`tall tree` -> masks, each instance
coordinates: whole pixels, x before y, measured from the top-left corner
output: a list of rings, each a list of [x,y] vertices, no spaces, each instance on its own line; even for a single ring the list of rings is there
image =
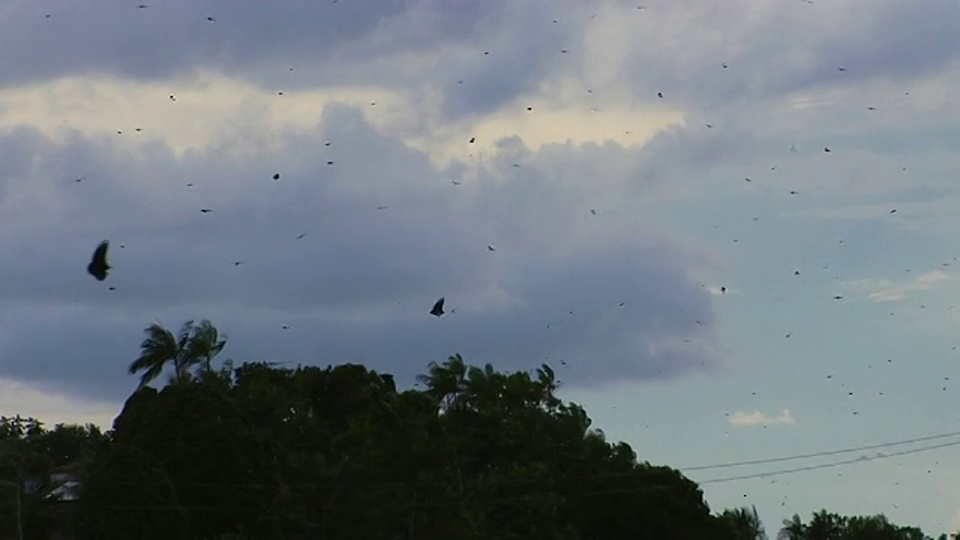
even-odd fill
[[[745,507],[725,510],[719,517],[733,533],[736,540],[768,540],[768,538],[755,506],[749,508]]]
[[[195,326],[193,320],[189,320],[182,327],[177,336],[159,323],[154,323],[145,329],[146,337],[141,344],[141,355],[131,363],[128,370],[131,375],[143,371],[138,388],[144,386],[157,378],[168,364],[172,364],[174,369],[172,381],[181,382],[192,379],[191,368],[197,368],[201,371],[209,371],[212,359],[220,353],[226,344],[226,339],[221,339],[219,332],[209,320],[204,320]]]
[[[802,520],[798,514],[794,514],[791,519],[784,519],[782,523],[782,527],[777,536],[777,540],[804,540],[805,526]]]

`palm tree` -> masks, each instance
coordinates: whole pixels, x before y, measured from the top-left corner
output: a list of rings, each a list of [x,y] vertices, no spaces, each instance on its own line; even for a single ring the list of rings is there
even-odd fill
[[[726,510],[719,516],[722,520],[726,521],[738,540],[767,540],[766,533],[755,506],[748,508],[744,507]]]
[[[805,526],[799,515],[795,514],[791,519],[783,519],[783,526],[779,532],[778,536],[778,540],[803,540],[805,536]]]
[[[451,355],[442,365],[432,361],[428,365],[428,373],[416,376],[418,381],[426,386],[426,393],[438,402],[444,411],[454,406],[466,388],[467,376],[468,369],[464,360],[460,354]]]
[[[142,343],[140,357],[130,364],[128,371],[131,375],[143,371],[138,389],[144,386],[159,376],[168,363],[172,363],[174,368],[172,382],[183,382],[192,379],[190,368],[197,366],[200,371],[209,371],[212,359],[221,352],[226,343],[226,339],[221,339],[218,331],[207,319],[194,326],[194,320],[189,320],[181,328],[179,334],[175,337],[172,332],[158,323],[154,323],[145,329],[146,337]]]
[[[805,538],[809,540],[827,540],[839,537],[847,525],[848,518],[835,513],[829,512],[824,509],[814,513],[812,518],[808,525],[805,526]]]

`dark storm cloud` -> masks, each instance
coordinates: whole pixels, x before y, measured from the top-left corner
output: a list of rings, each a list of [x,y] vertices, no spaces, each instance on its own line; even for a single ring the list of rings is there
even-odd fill
[[[160,82],[202,67],[253,81],[270,90],[358,85],[401,87],[417,93],[427,87],[440,89],[445,116],[460,119],[493,110],[555,78],[583,72],[594,60],[583,37],[610,21],[630,26],[628,43],[592,41],[594,48],[630,48],[619,70],[637,97],[652,100],[661,91],[670,103],[706,109],[824,86],[882,78],[902,81],[937,70],[955,59],[960,40],[950,23],[958,8],[949,0],[884,2],[863,10],[856,4],[766,4],[742,1],[725,4],[689,1],[652,5],[645,11],[628,2],[610,3],[621,11],[596,8],[602,16],[594,20],[591,6],[565,2],[490,2],[423,0],[380,0],[364,2],[291,2],[217,1],[158,3],[144,10],[118,0],[92,2],[11,3],[0,16],[0,70],[7,85],[44,81],[67,75],[105,74]],[[430,53],[428,59],[412,64],[406,53]]]
[[[92,3],[52,2],[42,8],[28,2],[11,5],[0,19],[0,71],[5,85],[40,82],[71,75],[103,74],[156,82],[190,74],[196,69],[209,69],[254,82],[272,90],[357,85],[401,86],[418,91],[427,83],[448,89],[444,109],[452,118],[488,111],[537,86],[557,64],[561,46],[573,48],[582,29],[583,8],[551,5],[570,19],[556,25],[542,4],[532,3],[420,0],[381,0],[362,2],[278,2],[211,1],[159,3],[143,10],[119,0]],[[417,68],[398,58],[405,53],[441,53],[425,67]]]
[[[749,162],[754,159],[758,142],[749,131],[734,128],[720,131],[710,130],[698,124],[681,127],[672,126],[654,136],[639,152],[638,160],[639,168],[637,179],[640,186],[648,185],[658,179],[682,177],[688,175],[697,175],[729,163]],[[663,159],[671,155],[673,159]]]
[[[17,147],[20,174],[4,173],[2,181],[21,194],[0,204],[8,234],[0,238],[0,247],[18,263],[0,267],[3,331],[0,341],[0,373],[87,395],[119,397],[134,384],[124,370],[136,354],[143,328],[158,318],[173,330],[187,319],[208,317],[232,338],[224,357],[327,364],[359,360],[409,381],[430,362],[460,351],[472,362],[492,362],[501,368],[527,368],[548,361],[569,385],[594,385],[617,380],[675,376],[694,369],[714,368],[720,360],[709,296],[686,275],[695,256],[648,233],[627,235],[598,233],[579,241],[572,237],[583,222],[582,194],[591,192],[576,169],[546,176],[556,155],[526,151],[518,141],[505,140],[478,182],[450,185],[452,170],[436,170],[426,156],[374,131],[355,109],[331,105],[313,135],[288,135],[277,154],[265,149],[230,161],[221,147],[177,157],[157,142],[136,153],[112,148],[107,139],[91,140],[76,136],[61,145],[23,128],[0,139],[0,148]],[[83,272],[92,251],[103,238],[111,238],[111,277],[101,284]],[[596,163],[610,148],[587,146],[564,150],[570,162]],[[502,173],[496,162],[526,155],[523,175]],[[448,314],[438,320],[426,313],[438,296],[446,296]],[[71,179],[76,158],[89,178],[78,184]],[[12,210],[24,201],[37,202],[30,212]]]
[[[107,73],[150,80],[163,80],[196,67],[214,67],[228,71],[265,63],[285,62],[309,56],[326,60],[336,50],[335,46],[363,39],[371,34],[382,21],[402,14],[410,2],[391,0],[340,3],[301,1],[276,3],[211,1],[158,3],[142,10],[127,2],[110,0],[82,5],[74,2],[16,3],[4,12],[0,37],[0,61],[7,83],[44,80],[67,75]],[[213,16],[217,22],[206,21],[207,16]]]

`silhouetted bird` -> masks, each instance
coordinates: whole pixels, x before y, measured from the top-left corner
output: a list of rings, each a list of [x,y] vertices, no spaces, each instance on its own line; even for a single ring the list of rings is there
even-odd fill
[[[444,314],[443,306],[445,300],[442,296],[433,306],[429,314],[439,317]]]
[[[93,276],[99,281],[105,280],[109,273],[110,267],[106,260],[109,245],[109,241],[105,240],[96,248],[91,261],[87,268],[88,273]]]

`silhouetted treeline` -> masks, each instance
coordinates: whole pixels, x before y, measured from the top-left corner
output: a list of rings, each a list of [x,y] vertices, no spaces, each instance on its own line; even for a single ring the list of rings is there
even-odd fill
[[[144,385],[129,398],[109,433],[91,427],[57,426],[49,431],[33,419],[5,418],[0,423],[0,479],[22,489],[22,528],[25,539],[75,538],[80,540],[271,539],[564,539],[575,540],[652,539],[766,539],[756,511],[741,509],[712,514],[698,486],[674,469],[640,462],[628,444],[607,442],[580,406],[557,399],[555,374],[545,365],[532,374],[469,366],[457,355],[442,364],[431,364],[419,390],[398,391],[391,376],[356,365],[283,369],[260,362],[213,371],[206,362],[192,377],[180,374],[159,391]],[[806,524],[797,517],[785,523],[780,537],[793,540],[836,539],[927,539],[919,529],[896,527],[881,518],[846,518],[822,511]],[[0,538],[16,538],[15,490],[0,485]]]

